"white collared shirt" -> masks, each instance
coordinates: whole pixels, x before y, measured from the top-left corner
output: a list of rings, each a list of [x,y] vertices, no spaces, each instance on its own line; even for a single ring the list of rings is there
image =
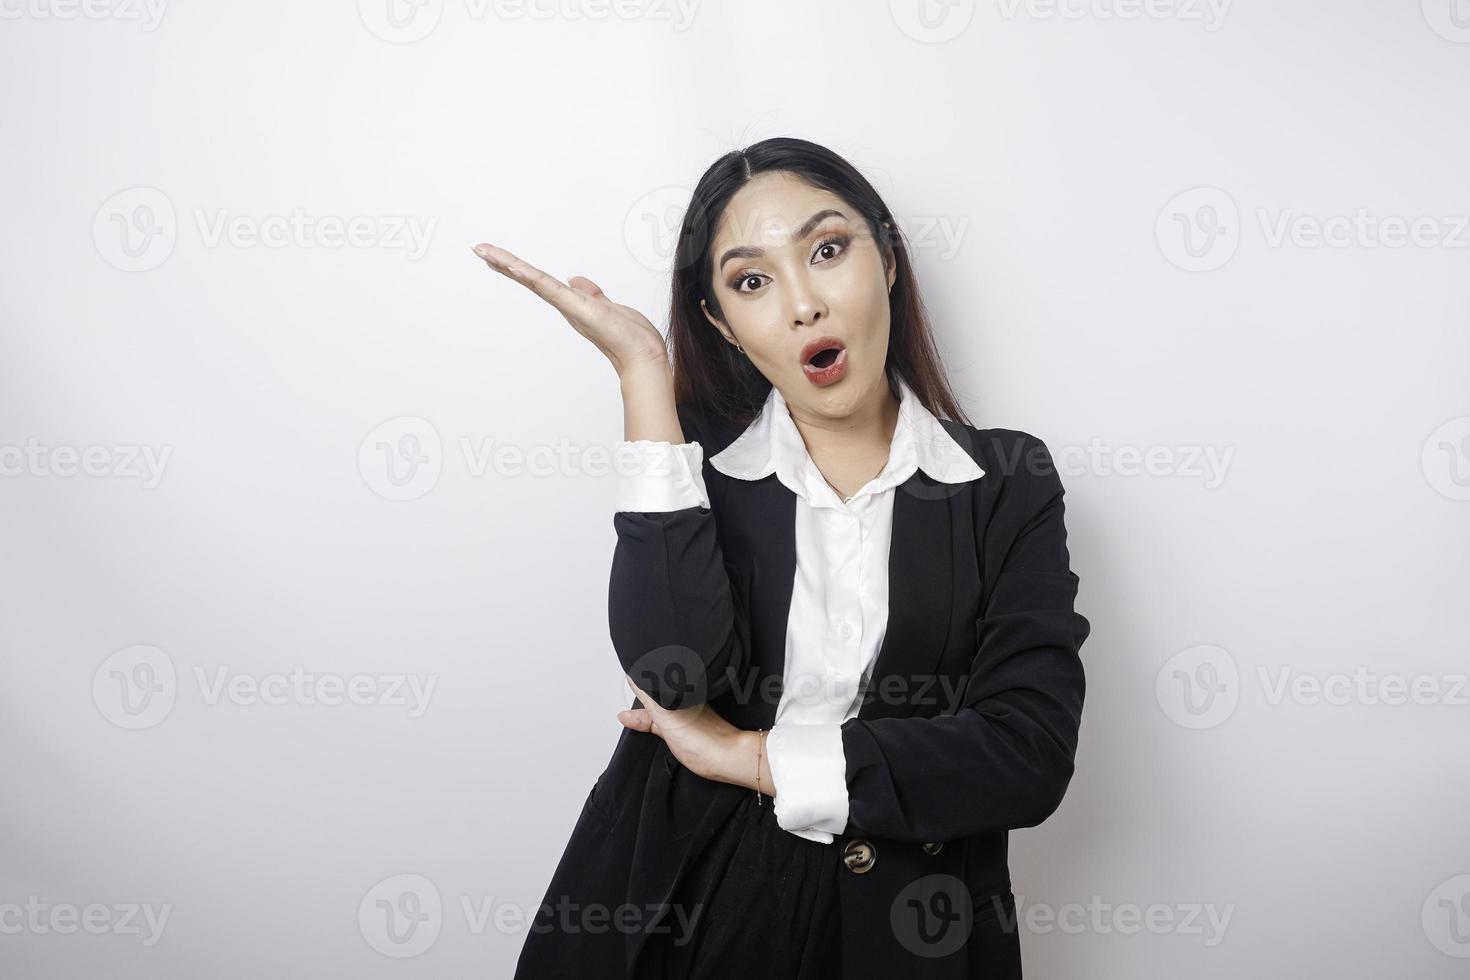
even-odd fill
[[[919,469],[940,482],[961,483],[985,473],[899,378],[899,412],[885,469],[845,501],[825,480],[809,454],[780,391],[773,386],[760,414],[731,444],[710,459],[710,464],[730,477],[754,481],[772,474],[797,495],[795,525],[796,567],[786,635],[784,685],[766,747],[776,791],[774,805],[779,827],[810,840],[828,844],[845,829],[850,814],[840,725],[858,714],[863,677],[873,666],[887,629],[889,597],[888,570],[895,488]],[[702,445],[639,440],[620,444],[619,452],[635,451],[640,465],[618,471],[617,511],[658,512],[710,505],[702,473]]]

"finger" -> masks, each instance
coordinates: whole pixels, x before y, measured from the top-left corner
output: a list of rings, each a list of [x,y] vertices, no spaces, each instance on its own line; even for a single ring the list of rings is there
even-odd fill
[[[645,692],[632,681],[631,677],[625,675],[625,679],[632,690],[645,707],[657,704]]]
[[[625,727],[636,731],[647,732],[651,731],[653,726],[652,716],[648,712],[641,709],[626,709],[618,713],[618,719]]]
[[[553,277],[504,249],[484,242],[474,247],[474,252],[496,270],[521,283],[566,315],[586,315],[590,310],[593,298],[586,293],[572,289]]]
[[[575,276],[568,280],[568,285],[573,289],[595,298],[606,298],[602,289],[594,281],[582,276]]]

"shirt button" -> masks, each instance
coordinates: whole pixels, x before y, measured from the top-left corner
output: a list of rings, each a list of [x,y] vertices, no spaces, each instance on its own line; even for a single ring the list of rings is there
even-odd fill
[[[849,638],[852,636],[853,632],[852,626],[847,621],[843,621],[839,628],[840,635],[844,638]]]

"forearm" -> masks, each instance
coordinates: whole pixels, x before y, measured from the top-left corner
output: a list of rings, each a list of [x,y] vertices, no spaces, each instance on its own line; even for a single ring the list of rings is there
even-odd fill
[[[778,791],[771,772],[768,755],[763,751],[762,732],[740,730],[726,737],[722,751],[717,753],[712,771],[705,776],[715,781],[728,783],[752,790],[757,788],[757,761],[759,757],[759,791],[773,799]]]
[[[680,444],[686,441],[676,410],[672,372],[666,363],[649,362],[624,369],[619,374],[624,413],[624,438],[629,441],[648,440]]]
[[[711,501],[703,476],[703,446],[698,419],[683,414],[674,401],[671,372],[661,364],[619,373],[624,396],[626,440],[619,448],[618,501],[613,524],[618,537],[609,583],[609,633],[625,672],[662,708],[678,708],[702,704],[727,692],[746,669],[750,644],[748,616],[740,593],[733,588],[719,542]]]

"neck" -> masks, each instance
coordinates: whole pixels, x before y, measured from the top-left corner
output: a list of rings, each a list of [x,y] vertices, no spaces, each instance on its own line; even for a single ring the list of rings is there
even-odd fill
[[[813,415],[787,401],[788,411],[813,460],[828,479],[851,492],[872,478],[886,464],[897,422],[899,402],[885,376],[879,376],[876,391],[861,400],[850,413],[839,417]]]

